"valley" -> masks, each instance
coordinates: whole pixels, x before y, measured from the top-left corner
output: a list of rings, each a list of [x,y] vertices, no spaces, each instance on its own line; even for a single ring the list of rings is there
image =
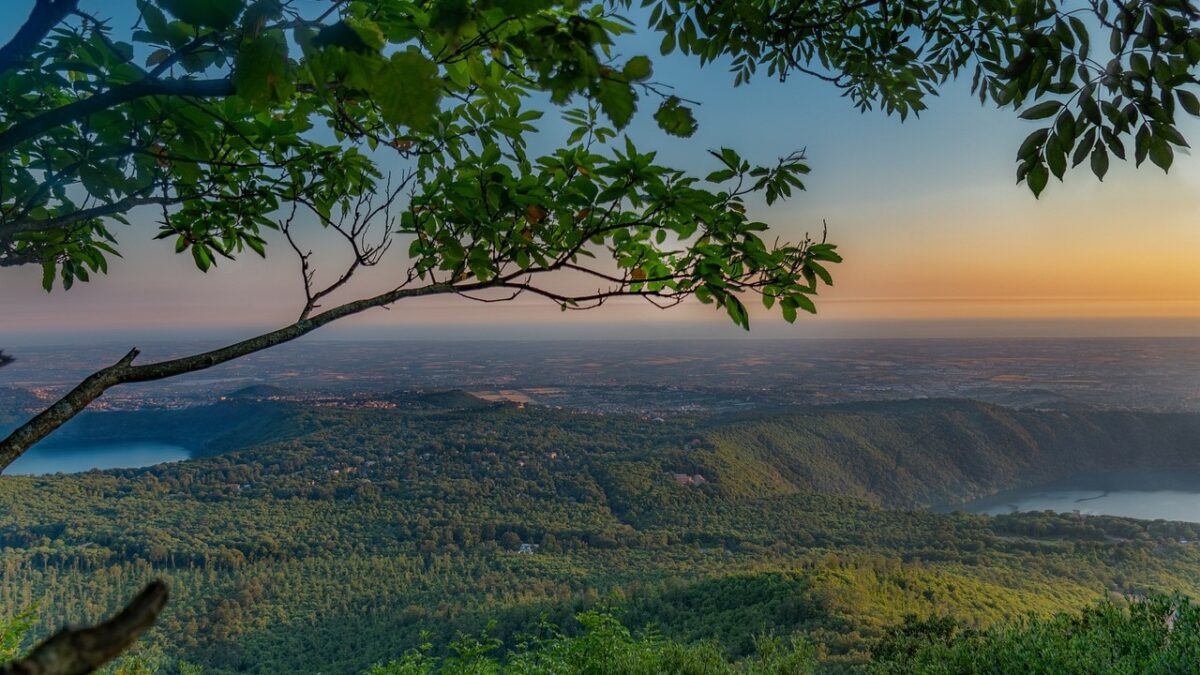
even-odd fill
[[[936,399],[761,408],[721,414],[608,414],[478,399],[462,391],[396,396],[390,408],[342,407],[243,397],[180,409],[88,413],[64,429],[63,440],[184,442],[196,459],[149,467],[53,476],[7,476],[0,480],[0,545],[5,553],[0,608],[42,607],[36,633],[42,636],[63,620],[87,620],[109,613],[148,578],[167,578],[175,594],[166,616],[136,654],[167,673],[197,663],[208,672],[358,672],[430,640],[437,645],[486,629],[510,646],[544,618],[572,632],[580,609],[610,607],[635,629],[651,626],[680,641],[712,640],[733,657],[751,653],[758,634],[796,635],[816,646],[827,670],[865,668],[873,645],[908,614],[945,616],[981,628],[1025,614],[1077,609],[1103,598],[1128,598],[1175,590],[1200,595],[1200,547],[1200,524],[1041,512],[990,516],[951,511],[976,499],[1081,473],[1134,469],[1182,474],[1196,470],[1200,415],[1189,413],[1018,410],[968,400]]]

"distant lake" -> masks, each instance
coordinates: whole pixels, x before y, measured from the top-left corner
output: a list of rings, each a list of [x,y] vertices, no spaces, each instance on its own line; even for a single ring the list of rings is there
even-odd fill
[[[1126,474],[1098,474],[1078,477],[1045,486],[1009,491],[961,506],[965,511],[995,515],[1017,512],[1042,511],[1047,510],[1066,513],[1077,511],[1090,515],[1111,515],[1149,520],[1160,519],[1200,523],[1200,479],[1158,472],[1143,472]]]
[[[77,473],[95,469],[138,468],[166,462],[180,461],[191,457],[191,452],[182,446],[153,442],[114,442],[51,447],[36,446],[17,459],[3,473],[7,475],[38,475],[58,473]]]

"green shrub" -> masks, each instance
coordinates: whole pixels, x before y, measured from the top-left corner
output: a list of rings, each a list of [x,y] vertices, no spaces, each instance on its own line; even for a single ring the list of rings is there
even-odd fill
[[[579,635],[567,636],[552,630],[549,637],[530,640],[503,659],[497,654],[500,642],[487,636],[463,638],[451,645],[448,657],[431,656],[431,644],[410,652],[400,659],[373,667],[367,675],[431,675],[435,674],[478,675],[501,673],[528,675],[652,675],[663,673],[683,675],[716,675],[739,673],[750,675],[806,675],[813,672],[815,665],[814,651],[805,643],[763,637],[756,642],[757,654],[738,662],[730,662],[712,642],[685,644],[666,639],[654,632],[636,636],[610,613],[586,612],[576,617],[583,628]]]
[[[870,672],[879,674],[942,673],[966,674],[1032,674],[1093,673],[1162,674],[1196,672],[1200,667],[1200,608],[1181,595],[1153,597],[1124,605],[1107,601],[1078,613],[1061,613],[1048,618],[1032,616],[1021,621],[980,632],[947,627],[944,622],[906,622],[905,626],[891,632],[876,649]]]

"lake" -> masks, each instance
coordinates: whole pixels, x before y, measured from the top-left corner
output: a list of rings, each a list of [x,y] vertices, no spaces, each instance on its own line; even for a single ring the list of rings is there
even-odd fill
[[[1160,519],[1200,523],[1200,481],[1193,477],[1157,472],[1144,472],[1125,474],[1099,474],[1078,477],[1044,486],[1008,491],[961,506],[964,511],[996,515],[1005,513],[1048,510],[1066,513],[1077,511],[1090,515],[1111,515],[1150,520]]]
[[[191,457],[191,452],[182,446],[153,442],[114,442],[51,447],[36,446],[17,459],[3,473],[7,475],[38,475],[58,473],[76,473],[96,469],[137,468],[167,462],[180,461]]]

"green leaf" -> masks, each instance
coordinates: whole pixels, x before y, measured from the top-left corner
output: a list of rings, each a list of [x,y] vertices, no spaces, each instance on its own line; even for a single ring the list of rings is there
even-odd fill
[[[202,271],[207,272],[212,265],[212,259],[205,246],[201,245],[192,245],[191,250],[196,266]]]
[[[1093,172],[1099,180],[1103,181],[1109,167],[1109,160],[1108,155],[1103,146],[1098,144],[1091,154],[1091,168]]]
[[[242,45],[236,56],[232,78],[234,87],[239,95],[253,102],[279,102],[291,97],[294,92],[294,84],[288,71],[287,48],[286,41],[280,32],[272,32],[263,35]]]
[[[1175,127],[1165,124],[1156,127],[1156,135],[1177,146],[1184,147],[1189,147],[1188,143],[1181,133]]]
[[[627,62],[622,71],[624,76],[630,81],[640,81],[649,78],[652,73],[652,65],[650,59],[646,56],[635,56]]]
[[[1193,93],[1186,90],[1180,89],[1175,92],[1179,102],[1185,111],[1194,116],[1200,116],[1200,99]]]
[[[244,237],[244,240],[251,249],[261,257],[265,258],[266,254],[265,246],[266,242],[259,237],[253,235]]]
[[[795,294],[793,297],[799,309],[811,314],[816,314],[817,309],[812,299],[805,295],[801,294]]]
[[[660,44],[660,53],[665,56],[674,51],[676,46],[676,40],[673,33],[667,32],[664,36]]]
[[[1148,126],[1144,125],[1138,130],[1135,136],[1135,165],[1140,167],[1148,155],[1153,138],[1150,133]]]
[[[439,2],[431,3],[432,7],[429,20],[430,26],[438,31],[451,32],[456,31],[466,23],[471,17],[471,3],[466,0],[443,0]]]
[[[385,120],[389,123],[424,130],[431,127],[438,108],[442,92],[442,85],[436,64],[413,47],[405,51],[393,54],[380,73],[377,84],[373,92]]]
[[[378,24],[373,21],[366,19],[357,19],[351,18],[346,21],[347,25],[351,28],[365,46],[372,51],[377,51],[382,50],[386,43],[386,38]]]
[[[1046,166],[1039,161],[1034,160],[1026,176],[1027,183],[1030,189],[1036,197],[1040,196],[1046,186],[1049,176],[1049,172]]]
[[[618,129],[625,127],[631,119],[636,108],[636,96],[632,89],[627,83],[611,79],[605,79],[600,82],[596,96],[597,101],[604,112]]]
[[[42,262],[42,269],[43,273],[42,278],[42,287],[48,292],[52,290],[56,273],[56,267],[53,259],[47,259]]]
[[[728,314],[735,324],[741,327],[745,330],[749,330],[749,322],[747,310],[739,300],[731,295],[727,295],[725,302],[725,307]]]
[[[1051,100],[1042,102],[1024,110],[1019,116],[1023,119],[1032,120],[1043,119],[1052,116],[1064,106],[1060,101]]]
[[[1139,52],[1134,52],[1130,57],[1130,67],[1135,74],[1143,78],[1148,78],[1150,73],[1150,67],[1149,62],[1145,55]]]
[[[329,47],[337,47],[353,53],[376,53],[382,46],[383,36],[378,27],[374,22],[342,20],[324,27],[312,39],[313,46],[322,48]]]
[[[672,96],[664,100],[655,114],[654,119],[662,130],[669,134],[682,137],[690,137],[696,132],[697,125],[691,109],[683,105],[678,97]]]
[[[1090,35],[1083,21],[1076,16],[1073,15],[1069,17],[1069,22],[1073,31],[1078,39],[1081,46],[1085,50],[1089,45],[1090,39]]]
[[[833,285],[833,280],[831,274],[821,265],[815,262],[811,262],[806,266],[813,271],[826,285],[831,286]]]
[[[1098,125],[1102,124],[1103,120],[1102,114],[1099,106],[1094,99],[1089,95],[1085,95],[1080,98],[1080,107],[1086,119],[1094,125]]]
[[[1060,137],[1063,147],[1069,150],[1076,136],[1077,127],[1075,119],[1072,113],[1068,110],[1064,110],[1059,116],[1056,122],[1055,127],[1056,134]]]
[[[158,4],[164,9],[183,22],[197,26],[203,26],[218,29],[224,29],[234,24],[245,6],[245,0],[158,0]]]
[[[1091,128],[1084,136],[1076,148],[1072,158],[1072,167],[1077,166],[1087,159],[1088,153],[1096,143],[1096,128]]]
[[[1168,171],[1173,162],[1174,154],[1173,150],[1167,140],[1158,136],[1153,136],[1149,145],[1149,157],[1152,162],[1164,170],[1164,172]]]
[[[160,39],[164,38],[167,32],[167,20],[162,11],[155,6],[144,0],[138,2],[138,7],[142,14],[147,30],[156,37]]]
[[[780,303],[781,312],[784,319],[789,323],[794,323],[797,318],[797,309],[795,301],[790,297],[786,297],[781,300]]]
[[[1056,136],[1047,144],[1045,151],[1045,159],[1048,167],[1053,175],[1057,178],[1061,180],[1065,173],[1067,166],[1067,162],[1066,151],[1062,145],[1063,141]]]
[[[1037,155],[1047,139],[1049,132],[1048,127],[1036,130],[1027,136],[1020,147],[1017,156],[1019,160]]]

